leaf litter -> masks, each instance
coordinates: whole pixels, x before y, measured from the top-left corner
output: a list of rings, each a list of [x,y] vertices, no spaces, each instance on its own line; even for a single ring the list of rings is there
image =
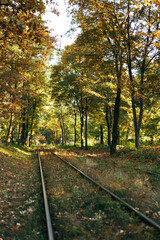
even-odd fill
[[[128,213],[124,207],[105,193],[94,186],[74,171],[70,169],[59,160],[49,153],[45,154],[41,152],[42,163],[45,175],[45,179],[47,184],[47,192],[49,196],[49,202],[51,206],[52,218],[54,222],[53,226],[56,234],[56,239],[104,239],[114,240],[115,239],[127,239],[125,240],[134,239],[157,239],[158,233],[154,228],[146,225],[137,218],[134,213]],[[72,153],[67,152],[65,156],[66,159],[70,158],[74,161]],[[81,167],[84,163],[82,157],[81,162]],[[59,150],[63,156],[64,151]]]
[[[38,170],[38,164],[37,158],[34,152],[27,151],[26,149],[22,149],[15,147],[7,147],[3,145],[0,145],[0,170],[1,168],[0,182],[0,239],[7,240],[33,239],[37,240],[42,239],[46,239],[46,231],[44,225],[43,206],[41,194],[41,188]],[[39,238],[39,234],[41,234],[41,238]]]

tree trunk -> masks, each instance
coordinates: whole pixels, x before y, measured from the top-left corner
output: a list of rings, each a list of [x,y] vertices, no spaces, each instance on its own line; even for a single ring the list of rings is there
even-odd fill
[[[114,117],[112,133],[112,141],[110,147],[110,153],[111,155],[115,153],[116,151],[116,147],[118,142],[119,134],[119,120],[120,108],[121,90],[121,80],[122,70],[123,62],[122,60],[123,50],[119,51],[118,53],[115,51],[114,50],[115,58],[116,75],[117,79],[117,92],[115,101],[114,110]]]
[[[14,114],[12,110],[11,109],[10,120],[7,136],[6,139],[6,144],[10,144],[13,139],[13,128]],[[13,95],[10,95],[10,98],[12,105],[14,101],[14,99]],[[16,90],[17,86],[15,83],[15,88]],[[12,65],[11,66],[12,68]]]
[[[74,114],[75,118],[74,131],[74,145],[76,148],[77,136],[77,131],[76,127],[77,121],[77,116],[76,111]]]
[[[87,135],[88,131],[88,119],[87,108],[86,106],[85,115],[85,150],[88,150],[88,133]],[[86,102],[87,104],[87,99]]]
[[[139,137],[139,132],[138,129],[135,133],[135,146],[138,150],[139,146],[139,139],[140,135]]]
[[[64,145],[64,125],[60,120],[61,133],[61,144]]]
[[[144,47],[144,54],[143,59],[141,64],[139,64],[140,68],[141,75],[140,88],[140,92],[139,90],[140,95],[140,99],[139,114],[139,119],[137,121],[137,125],[135,133],[135,147],[138,148],[139,148],[139,145],[140,131],[142,123],[143,111],[144,99],[143,101],[144,95],[144,76],[146,69],[146,68],[150,63],[152,61],[148,61],[148,63],[147,63],[148,49],[150,45],[150,41],[149,38],[151,31],[151,29],[150,24],[149,24],[148,25],[148,31],[146,39],[146,43]],[[151,20],[151,7],[149,6],[148,18],[148,22],[150,23]],[[150,60],[154,59],[155,55]]]
[[[103,127],[104,126],[100,125],[100,144],[103,145],[104,145],[103,134]]]
[[[80,123],[81,127],[80,128],[81,142],[81,149],[85,148],[84,147],[84,113],[83,100],[83,96],[81,91],[81,98],[79,106],[78,104],[80,116]]]
[[[84,145],[84,133],[83,135],[84,125],[83,114],[83,110],[82,112],[81,110],[80,115],[81,129],[81,149],[83,149]]]
[[[29,140],[29,147],[30,147],[32,143],[32,139],[33,135],[32,136],[33,129],[31,127],[31,130]]]
[[[25,142],[26,146],[28,143],[29,129],[28,130],[29,126],[29,122],[28,115],[26,121],[26,125],[25,138]]]
[[[116,151],[116,147],[118,140],[119,136],[118,125],[119,120],[120,106],[120,104],[121,90],[120,86],[117,86],[117,93],[114,109],[114,120],[112,134],[112,142],[110,148],[110,153],[111,155],[115,153]]]
[[[61,127],[62,137],[62,145],[64,145],[64,131],[63,127]]]
[[[19,121],[18,132],[18,146],[20,144],[20,140],[21,132],[21,123]]]
[[[25,108],[23,108],[22,119],[22,128],[21,137],[20,141],[23,146],[25,143],[25,135],[26,127],[26,123],[25,114],[26,116],[25,112]]]
[[[33,134],[32,136],[33,130],[33,120],[32,120],[30,133],[29,142],[29,148],[31,146],[32,142]]]
[[[144,77],[145,61],[144,59],[141,70],[141,75],[140,90],[140,108],[139,106],[140,110],[138,124],[137,129],[136,127],[137,131],[135,133],[135,147],[138,148],[139,148],[139,145],[140,131],[142,123],[143,111],[143,89]]]
[[[145,48],[145,56],[142,63],[141,70],[140,68],[141,73],[140,92],[140,107],[139,120],[137,120],[136,106],[135,103],[135,89],[132,71],[132,59],[131,46],[130,27],[130,15],[129,17],[130,9],[130,4],[128,1],[128,9],[127,28],[127,33],[128,37],[127,42],[128,54],[127,58],[128,70],[130,79],[131,87],[131,98],[132,102],[133,120],[134,124],[135,140],[135,147],[138,148],[139,148],[139,143],[140,131],[142,122],[143,110],[143,85],[145,68],[145,64],[146,60],[145,61],[147,50],[146,45]],[[148,45],[148,41],[149,39],[147,35],[147,37],[147,47]],[[150,30],[150,25],[149,27],[149,32]]]
[[[6,139],[6,144],[10,144],[11,142],[13,127],[14,115],[13,111],[11,111],[10,120],[8,131]]]
[[[11,142],[13,145],[15,141],[14,136],[14,131],[15,127],[13,127],[12,130],[11,138]]]
[[[125,140],[125,144],[127,144],[129,135],[129,129],[127,129],[126,137]]]
[[[106,108],[106,117],[108,132],[108,146],[112,145],[111,144],[111,136],[112,122],[112,114],[111,107],[107,105]]]
[[[134,124],[135,140],[135,145],[137,149],[139,146],[139,134],[137,122],[136,108],[135,103],[135,94],[133,78],[132,71],[132,62],[131,51],[130,28],[130,19],[129,15],[130,11],[130,4],[128,1],[128,11],[127,26],[128,42],[127,41],[128,53],[127,60],[129,76],[130,77],[131,89],[131,97],[132,103],[133,119]]]
[[[150,144],[152,147],[153,143],[153,136],[150,136]]]
[[[30,134],[29,143],[29,147],[30,147],[32,143],[32,139],[33,135],[32,137],[33,130],[34,116],[35,116],[36,104],[37,104],[36,99],[35,99],[33,103],[33,110],[31,122],[31,126],[30,129],[31,127]]]

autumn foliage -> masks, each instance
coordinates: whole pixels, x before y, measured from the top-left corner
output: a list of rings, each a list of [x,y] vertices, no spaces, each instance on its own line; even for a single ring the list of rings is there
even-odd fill
[[[45,4],[41,1],[26,1],[26,2],[17,0],[17,1],[0,2],[0,94],[1,126],[5,135],[2,136],[2,140],[8,143],[13,142],[16,137],[20,143],[24,144],[29,136],[31,141],[34,122],[36,118],[37,107],[38,107],[42,98],[42,94],[41,93],[44,85],[45,85],[44,81],[45,63],[48,55],[53,48],[53,44],[56,40],[50,37],[49,32],[42,19],[42,15],[45,10]],[[16,127],[17,136],[13,136],[13,132]],[[6,119],[8,123],[6,126]]]
[[[141,133],[147,121],[147,114],[157,120],[157,126],[159,129],[159,111],[157,108],[159,101],[157,97],[159,81],[158,71],[159,61],[159,8],[155,1],[129,1],[91,1],[69,0],[69,8],[71,13],[80,30],[76,41],[62,52],[62,56],[57,66],[54,66],[52,72],[52,80],[53,98],[58,102],[62,101],[64,105],[72,105],[72,109],[76,110],[79,114],[80,118],[81,132],[81,146],[83,149],[83,139],[85,134],[85,145],[87,150],[87,119],[93,117],[98,126],[106,125],[108,134],[107,138],[111,154],[115,152],[117,144],[119,144],[120,135],[126,136],[127,140],[131,127],[134,132],[135,143],[135,147],[139,149],[140,143]],[[158,112],[153,110],[154,105]],[[154,111],[155,115],[150,114]],[[152,102],[151,107],[148,106]],[[153,136],[150,132],[149,136]]]

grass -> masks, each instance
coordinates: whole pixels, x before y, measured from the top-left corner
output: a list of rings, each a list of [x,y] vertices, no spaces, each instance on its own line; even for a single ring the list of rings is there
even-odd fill
[[[44,163],[45,176],[48,182],[47,184],[50,204],[54,220],[54,226],[56,239],[94,239],[107,239],[111,240],[118,239],[158,239],[158,233],[152,228],[145,225],[137,218],[132,214],[127,212],[125,208],[103,192],[92,186],[82,178],[74,172],[67,170],[67,168],[57,161],[53,161],[53,157],[48,154],[48,157]],[[99,147],[92,147],[87,151],[75,147],[64,149],[57,149],[57,152],[64,158],[68,160],[105,186],[108,187],[130,203],[141,210],[148,216],[152,217],[155,221],[159,222],[159,207],[160,191],[155,188],[160,188],[159,183],[159,176],[155,175],[148,175],[143,171],[149,171],[160,172],[160,161],[159,163],[160,149],[157,147],[137,151],[126,149],[120,150],[114,156],[110,157],[105,147],[101,148]],[[12,146],[8,147],[4,145],[0,145],[0,158],[1,178],[0,193],[1,197],[0,202],[0,239],[7,240],[46,240],[47,238],[43,208],[41,186],[39,175],[38,161],[35,154],[31,148]],[[152,204],[149,203],[152,199]]]
[[[39,240],[46,240],[46,231],[44,219],[43,205],[41,191],[41,186],[39,177],[38,166],[38,162],[35,153],[25,147],[10,146],[0,145],[0,158],[1,178],[0,193],[1,197],[0,212],[0,239],[7,240],[26,240],[30,239]]]
[[[127,239],[125,240],[134,239],[157,239],[158,233],[154,229],[147,226],[138,218],[132,213],[127,212],[125,208],[121,204],[114,200],[103,191],[93,185],[73,170],[69,168],[59,160],[50,155],[45,156],[41,155],[43,162],[45,176],[47,183],[47,190],[51,207],[52,215],[54,219],[54,228],[56,235],[56,239],[93,239],[93,240],[100,239],[107,239],[111,240],[118,239]],[[80,165],[84,165],[84,163],[77,158]],[[119,179],[123,176],[118,175]],[[71,157],[68,153],[67,156]]]
[[[100,149],[90,150],[87,151],[81,150],[62,151],[61,149],[57,149],[57,153],[63,158],[70,161],[84,172],[99,182],[106,187],[110,189],[116,193],[125,200],[141,210],[145,215],[149,212],[151,217],[156,221],[160,223],[160,219],[157,214],[159,212],[160,200],[160,184],[159,182],[160,176],[156,175],[147,174],[148,171],[153,171],[158,173],[160,170],[160,148],[156,147],[152,148],[150,147],[138,151],[126,149],[119,150],[115,155],[111,157],[108,152],[104,148]],[[79,157],[81,153],[81,160],[79,163]]]

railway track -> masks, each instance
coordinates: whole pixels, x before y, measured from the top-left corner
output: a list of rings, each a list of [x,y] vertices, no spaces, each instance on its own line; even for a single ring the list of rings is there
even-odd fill
[[[47,197],[45,184],[43,172],[41,160],[39,152],[39,149],[37,149],[38,160],[39,162],[40,173],[42,186],[43,198],[44,202],[44,206],[46,218],[46,223],[47,227],[48,237],[49,240],[53,240],[55,239],[54,237],[53,230],[52,226],[50,213],[48,204],[48,200]]]
[[[133,169],[135,172],[145,174],[149,176],[155,176],[156,178],[160,178],[160,173],[156,172],[153,172],[148,170],[144,170],[140,168],[134,167]],[[126,168],[122,166],[118,167],[120,166],[117,166],[117,162],[113,160],[112,159],[112,163],[114,163],[117,169],[123,169],[125,170]],[[151,190],[160,191],[160,188],[156,187],[157,186],[153,186],[149,188]],[[89,155],[85,155],[83,156],[87,157],[91,159],[95,159],[96,161],[97,157],[93,156],[92,156],[88,154]],[[78,155],[80,155],[80,152],[76,151],[72,152],[75,153]],[[71,152],[73,151],[68,151]]]
[[[79,173],[84,178],[88,180],[97,187],[102,190],[108,194],[113,198],[118,201],[130,211],[134,212],[135,214],[141,218],[141,220],[145,222],[145,224],[146,224],[153,227],[159,231],[160,231],[160,225],[153,220],[148,217],[122,199],[111,191],[103,186],[93,179],[80,170],[72,164],[67,161],[63,159],[57,155],[52,151],[47,149],[41,149],[39,150],[38,151],[38,156],[39,160],[40,168],[41,175],[43,180],[42,181],[42,188],[46,189],[45,188],[45,185],[43,188],[44,182],[43,184],[44,180],[42,168],[39,151],[45,153],[51,154],[55,157],[59,159],[60,161],[64,163],[75,171]],[[49,240],[55,239],[54,238],[52,227],[52,223],[51,223],[49,210],[48,206],[48,202],[46,199],[46,193],[44,193],[44,201],[45,209],[46,209],[47,208],[48,210],[45,210],[46,215],[48,234]],[[46,192],[46,190],[43,191]],[[46,205],[45,203],[46,201]]]
[[[143,173],[145,173],[151,175],[157,175],[155,176],[160,177],[160,173],[154,172],[147,170],[143,170],[140,168],[134,168],[135,171],[139,171]],[[91,158],[97,158],[95,156],[87,155],[85,156]],[[74,151],[75,153],[79,155],[80,153],[76,151]],[[112,160],[113,163],[116,164],[118,164],[116,162]]]

